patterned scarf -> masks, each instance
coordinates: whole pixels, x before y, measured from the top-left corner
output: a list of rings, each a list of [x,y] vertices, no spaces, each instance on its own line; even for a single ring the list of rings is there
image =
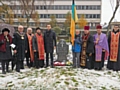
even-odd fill
[[[111,38],[110,51],[110,61],[112,61],[116,62],[117,60],[118,54],[119,40],[119,35],[120,37],[119,33],[116,33],[116,34],[113,32],[111,32]]]
[[[29,46],[30,54],[31,61],[35,60],[34,59],[34,53],[32,47],[32,40],[33,34],[31,35],[27,34]]]
[[[82,38],[83,43],[82,44],[82,48],[81,57],[80,64],[81,66],[85,66],[86,62],[86,54],[87,42],[89,34],[88,35],[84,35]]]
[[[36,32],[37,43],[38,47],[39,59],[40,60],[44,60],[44,43],[42,34],[38,35]]]

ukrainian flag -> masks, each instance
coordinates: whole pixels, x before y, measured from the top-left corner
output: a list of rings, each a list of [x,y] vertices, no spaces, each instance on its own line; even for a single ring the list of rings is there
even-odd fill
[[[75,31],[75,24],[78,20],[78,18],[75,5],[74,0],[72,0],[72,9],[71,22],[70,30],[71,38],[72,45],[74,45],[74,41]]]

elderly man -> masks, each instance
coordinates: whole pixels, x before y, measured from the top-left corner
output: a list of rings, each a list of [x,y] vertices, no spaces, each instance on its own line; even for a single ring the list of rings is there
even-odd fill
[[[16,54],[17,60],[16,67],[16,71],[19,72],[20,72],[20,69],[24,69],[24,63],[22,62],[24,62],[26,47],[25,49],[25,44],[26,40],[25,33],[22,31],[24,31],[24,27],[20,25],[19,27],[18,25],[18,30],[15,34],[14,32],[13,44],[17,45],[16,46],[14,49],[14,54]]]
[[[34,58],[34,54],[32,46],[33,46],[32,43],[32,39],[34,35],[33,33],[32,35],[32,28],[27,28],[26,39],[27,40],[26,43],[26,47],[27,51],[25,55],[26,57],[26,62],[28,67],[32,67],[33,65]]]
[[[76,30],[75,33],[76,33],[75,36],[74,45],[72,46],[73,58],[73,68],[79,68],[80,66],[80,57],[81,49],[82,39],[80,35],[80,31],[78,30]]]

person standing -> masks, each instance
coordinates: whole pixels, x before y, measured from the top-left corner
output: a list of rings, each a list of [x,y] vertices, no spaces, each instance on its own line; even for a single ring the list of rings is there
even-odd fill
[[[47,26],[47,29],[45,33],[44,34],[44,43],[45,47],[46,59],[46,66],[44,67],[48,67],[49,63],[49,55],[50,53],[51,63],[51,68],[54,68],[53,61],[53,56],[54,48],[56,48],[56,36],[55,32],[51,30],[51,26],[49,23]]]
[[[34,61],[34,65],[36,68],[40,68],[44,67],[44,42],[41,30],[40,28],[36,28],[36,32],[34,36],[33,37],[32,41],[34,53],[35,60]]]
[[[93,69],[94,65],[94,59],[93,61],[94,57],[93,59],[94,53],[94,46],[93,37],[94,36],[90,35],[89,30],[89,26],[84,26],[84,35],[82,37],[82,50],[81,55],[80,66],[83,68]]]
[[[109,33],[108,38],[108,43],[110,52],[109,53],[109,57],[107,67],[108,69],[116,71],[120,71],[120,33],[119,26],[118,25],[114,25],[114,29]]]
[[[2,34],[0,36],[0,59],[2,63],[2,73],[5,74],[7,73],[5,72],[9,72],[9,60],[12,59],[12,53],[11,49],[10,44],[12,44],[12,38],[9,34],[10,30],[6,28],[5,28],[2,30]],[[6,69],[6,70],[5,71],[5,69]]]
[[[26,49],[27,51],[25,55],[26,57],[26,62],[28,67],[32,67],[33,66],[34,56],[33,48],[32,43],[32,39],[34,35],[33,33],[32,35],[32,28],[27,28],[26,41],[27,39],[26,44]]]
[[[73,58],[73,68],[79,68],[80,66],[80,57],[81,49],[82,39],[80,35],[80,31],[78,30],[76,30],[75,33],[76,33],[75,36],[74,45],[72,46]]]
[[[24,61],[26,49],[25,43],[26,41],[25,33],[23,32],[24,28],[24,27],[20,25],[19,27],[18,25],[18,31],[15,33],[14,33],[13,37],[14,35],[13,39],[13,43],[16,47],[14,49],[14,55],[15,53],[17,58],[16,67],[16,71],[19,72],[20,72],[20,69],[24,69]]]
[[[101,70],[104,66],[104,60],[106,60],[109,54],[109,50],[108,45],[106,34],[102,33],[101,28],[102,30],[102,26],[98,25],[97,24],[96,30],[97,28],[97,34],[94,35],[95,51],[95,59],[94,68],[97,70]]]

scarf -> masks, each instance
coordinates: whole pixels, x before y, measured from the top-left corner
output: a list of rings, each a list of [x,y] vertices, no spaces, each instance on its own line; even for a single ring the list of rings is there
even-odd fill
[[[31,61],[35,60],[34,59],[34,53],[32,47],[32,40],[33,34],[31,35],[27,34],[29,46],[30,54]]]
[[[120,37],[119,32],[115,34],[114,32],[111,32],[111,38],[112,36],[110,46],[111,47],[110,50],[110,61],[112,61],[116,62],[117,60],[118,54],[119,40],[119,35]]]
[[[38,47],[39,59],[40,60],[44,60],[44,43],[43,39],[42,34],[38,35],[36,32],[37,43]]]

